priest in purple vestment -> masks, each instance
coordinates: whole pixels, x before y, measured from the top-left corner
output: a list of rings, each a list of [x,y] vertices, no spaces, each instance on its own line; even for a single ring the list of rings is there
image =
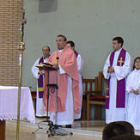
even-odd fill
[[[125,80],[127,76],[131,70],[131,58],[127,51],[123,48],[123,44],[124,42],[122,37],[114,37],[112,41],[113,52],[109,54],[104,66],[103,73],[106,80],[107,78],[107,87],[106,102],[106,106],[105,104],[106,110],[106,123],[109,123],[115,121],[121,121],[125,120],[125,116],[126,110],[125,112],[126,103],[125,84]]]
[[[38,70],[40,69],[36,67],[36,65],[41,63],[43,62],[47,62],[48,59],[50,55],[50,47],[48,46],[44,46],[42,49],[43,56],[37,59],[33,66],[32,67],[32,73],[35,79],[36,77],[37,81],[37,89],[36,104],[36,115],[37,117],[41,117],[46,116],[46,109],[43,102],[44,85],[44,77],[45,71],[43,70]]]

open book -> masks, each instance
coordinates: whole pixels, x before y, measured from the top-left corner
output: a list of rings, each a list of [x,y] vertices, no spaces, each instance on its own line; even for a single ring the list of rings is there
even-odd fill
[[[46,70],[47,69],[56,70],[56,67],[55,69],[51,63],[40,63],[42,64],[37,64],[36,67],[38,67],[40,69],[45,69]]]

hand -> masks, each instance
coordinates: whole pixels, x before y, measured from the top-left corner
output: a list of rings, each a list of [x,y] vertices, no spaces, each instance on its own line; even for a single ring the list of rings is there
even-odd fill
[[[134,93],[134,90],[131,90],[130,93]]]
[[[108,73],[113,73],[114,72],[114,68],[112,67],[108,67]]]
[[[48,64],[53,65],[53,63],[52,62],[48,62]]]
[[[42,75],[46,75],[45,74],[43,71],[39,70],[38,74]]]
[[[58,65],[57,64],[53,64],[52,67],[56,69],[58,69]]]
[[[139,91],[134,91],[135,96],[136,95],[139,95]]]
[[[140,93],[140,92],[135,90],[132,90],[130,91],[136,95],[139,95]]]

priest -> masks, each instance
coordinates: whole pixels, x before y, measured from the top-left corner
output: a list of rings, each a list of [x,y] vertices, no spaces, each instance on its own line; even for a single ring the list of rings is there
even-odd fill
[[[36,116],[38,117],[42,117],[46,116],[46,109],[43,102],[43,98],[44,86],[44,79],[45,71],[41,70],[38,70],[40,69],[36,67],[36,65],[44,62],[47,62],[50,55],[50,47],[48,46],[44,46],[42,49],[43,56],[37,59],[32,67],[32,69],[31,70],[34,77],[35,78],[37,79],[37,90],[36,105]]]
[[[50,114],[50,120],[56,125],[67,125],[69,126],[73,124],[74,119],[74,115],[75,113],[79,113],[80,106],[81,104],[80,100],[79,85],[79,79],[78,74],[77,63],[75,54],[71,48],[66,46],[67,39],[66,38],[64,35],[58,35],[56,41],[58,50],[53,53],[49,58],[48,63],[50,63],[55,68],[59,68],[58,74],[58,98],[56,98],[57,90],[55,87],[53,87],[49,88],[50,93],[49,98],[49,106],[48,106]],[[55,71],[50,71],[49,74],[49,83],[52,84],[57,83],[57,72]],[[43,96],[45,106],[46,106],[47,109],[47,96],[48,92],[47,90],[47,86],[45,86],[44,93],[44,98]],[[48,71],[46,71],[45,76],[45,85],[47,85],[48,81]]]
[[[83,92],[82,78],[82,74],[83,66],[84,62],[82,57],[75,49],[75,43],[72,41],[67,41],[67,46],[70,47],[71,47],[75,54],[77,62],[78,69],[79,81],[79,89],[80,93],[81,101],[80,113],[79,114],[75,114],[75,119],[80,119],[81,117],[82,104]]]
[[[107,93],[106,98],[106,123],[109,123],[115,121],[121,121],[125,120],[125,103],[126,98],[125,91],[125,80],[127,76],[131,70],[131,58],[127,51],[123,48],[123,44],[124,42],[122,37],[114,37],[112,41],[112,45],[114,50],[108,57],[105,63],[103,71],[104,76],[108,81]]]

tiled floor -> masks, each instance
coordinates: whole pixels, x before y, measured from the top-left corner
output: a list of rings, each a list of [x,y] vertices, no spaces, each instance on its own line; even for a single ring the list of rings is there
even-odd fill
[[[74,129],[86,130],[91,131],[97,131],[102,132],[102,131],[105,126],[105,122],[103,121],[76,121],[73,126]]]
[[[45,130],[39,130],[36,134],[32,134],[32,132],[36,130],[36,127],[30,124],[29,126],[29,124],[27,125],[23,123],[21,123],[20,132],[20,140],[48,140],[46,139],[55,140],[76,140],[78,139],[83,140],[87,139],[85,140],[101,140],[101,136],[97,134],[94,135],[94,133],[91,137],[90,133],[88,136],[88,131],[84,133],[87,133],[86,135],[80,134],[84,132],[83,131],[79,131],[79,135],[78,133],[73,135],[74,136],[57,136],[48,138],[48,137]],[[15,140],[16,136],[16,125],[14,121],[7,122],[6,127],[7,127],[6,130],[6,140]],[[69,130],[72,131],[74,130]]]
[[[32,134],[38,127],[37,123],[45,119],[36,119],[36,124],[31,124],[26,121],[21,121],[20,124],[20,140],[48,140],[46,139],[55,140],[78,140],[76,139],[85,140],[101,140],[102,138],[102,132],[105,126],[105,125],[104,121],[76,121],[74,124],[72,129],[68,129],[68,131],[72,132],[75,134],[72,136],[60,136],[48,138],[47,134],[46,133],[46,129],[47,131],[48,127],[46,123],[42,123],[41,126],[43,129],[38,131],[34,134]],[[7,121],[6,126],[6,140],[15,140],[16,132],[16,121]],[[136,134],[139,135],[140,135],[140,131],[136,131]]]
[[[75,121],[73,127],[73,129],[81,130],[96,131],[102,132],[102,131],[105,126],[105,122],[103,121]],[[43,120],[45,120],[45,117],[44,119],[36,118],[36,124],[37,124]],[[46,123],[42,123],[42,128],[43,126],[43,125]]]

